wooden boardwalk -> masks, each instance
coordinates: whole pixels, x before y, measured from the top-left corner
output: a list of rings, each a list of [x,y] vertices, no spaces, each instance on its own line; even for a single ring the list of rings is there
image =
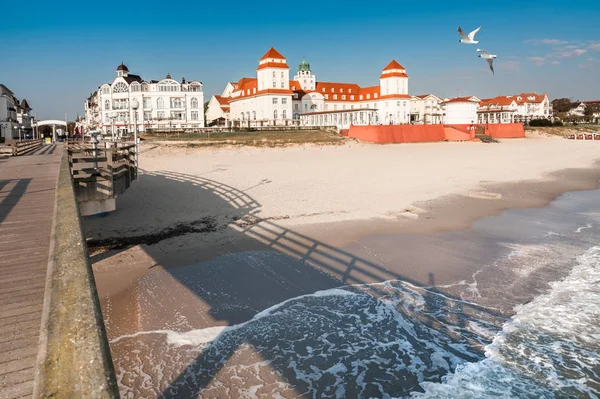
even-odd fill
[[[45,145],[33,154],[9,158],[0,158],[0,399],[32,397],[39,343],[41,323],[55,204],[55,191],[63,149],[62,145]]]

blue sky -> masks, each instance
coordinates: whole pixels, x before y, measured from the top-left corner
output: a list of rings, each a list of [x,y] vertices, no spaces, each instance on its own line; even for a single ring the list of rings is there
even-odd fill
[[[162,78],[169,72],[174,79],[201,80],[204,84],[205,100],[221,92],[226,82],[254,76],[258,60],[272,45],[287,57],[292,77],[303,56],[309,61],[318,80],[356,83],[363,86],[377,85],[381,69],[393,58],[408,69],[410,94],[434,93],[439,96],[473,95],[485,97],[528,91],[547,92],[551,98],[562,97],[584,100],[600,98],[600,0],[584,0],[573,3],[562,1],[480,1],[458,2],[436,1],[403,2],[399,1],[357,2],[350,1],[258,2],[220,1],[208,6],[204,1],[167,3],[163,1],[89,2],[32,0],[25,5],[14,1],[2,5],[5,17],[0,25],[0,81],[11,89],[18,98],[26,98],[40,118],[63,118],[66,111],[70,119],[78,113],[83,115],[83,100],[102,83],[112,81],[116,67],[122,61],[135,73],[148,80]],[[458,42],[457,26],[468,32],[480,26],[479,45],[465,45]],[[494,63],[496,74],[492,75],[485,62],[477,57],[478,46],[499,57]]]

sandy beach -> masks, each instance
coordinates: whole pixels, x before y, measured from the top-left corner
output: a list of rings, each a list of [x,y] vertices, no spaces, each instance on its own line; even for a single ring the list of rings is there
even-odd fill
[[[600,176],[600,143],[538,136],[492,143],[431,143],[400,145],[373,145],[350,142],[341,146],[299,146],[273,149],[240,147],[204,149],[145,144],[140,158],[141,178],[118,200],[117,211],[105,217],[83,219],[107,328],[124,398],[162,393],[167,397],[207,396],[218,397],[313,396],[317,385],[306,389],[302,368],[291,372],[287,366],[278,366],[272,347],[285,347],[275,335],[255,343],[256,336],[244,336],[235,350],[223,358],[228,366],[271,362],[254,372],[220,366],[205,373],[208,379],[182,385],[197,370],[188,366],[196,358],[210,357],[211,343],[228,326],[242,326],[266,310],[295,298],[352,285],[374,297],[408,296],[406,286],[375,286],[389,280],[411,285],[410,293],[426,299],[433,287],[444,299],[438,308],[449,310],[461,303],[460,322],[445,320],[457,329],[476,319],[499,328],[514,312],[515,306],[529,302],[547,288],[547,282],[567,276],[568,269],[544,266],[528,273],[484,268],[506,255],[507,248],[530,239],[553,221],[574,230],[586,225],[582,219],[565,222],[563,216],[530,213],[522,208],[543,207],[566,191],[597,189]],[[421,379],[407,373],[400,392],[389,380],[384,386],[396,393],[416,389]],[[483,356],[484,333],[467,339],[475,344],[463,358]],[[433,314],[420,315],[427,323],[441,323]],[[164,339],[154,335],[158,331],[168,332],[167,347]],[[172,396],[167,395],[168,387],[179,387]],[[151,360],[160,368],[147,366]]]

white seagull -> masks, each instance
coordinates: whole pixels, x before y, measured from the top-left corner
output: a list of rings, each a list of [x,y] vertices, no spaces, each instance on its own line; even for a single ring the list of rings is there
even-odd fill
[[[481,28],[481,26],[471,32],[467,35],[464,33],[460,27],[458,27],[458,34],[463,38],[458,41],[465,44],[478,44],[479,42],[480,41],[475,41],[474,38],[477,33]]]
[[[482,53],[477,56],[479,57],[486,60],[486,61],[489,65],[490,68],[494,75],[494,71],[493,66],[492,64],[494,59],[497,58],[497,55],[493,55],[488,53],[487,51],[479,49],[476,51]]]

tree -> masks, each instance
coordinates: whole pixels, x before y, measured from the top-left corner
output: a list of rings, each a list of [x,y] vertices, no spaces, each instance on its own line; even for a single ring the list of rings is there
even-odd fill
[[[558,99],[555,99],[551,102],[554,112],[566,113],[567,112],[571,109],[573,108],[573,103],[570,98],[562,98]]]
[[[205,121],[206,119],[206,114],[208,109],[209,101],[205,101],[204,104],[204,109]]]

